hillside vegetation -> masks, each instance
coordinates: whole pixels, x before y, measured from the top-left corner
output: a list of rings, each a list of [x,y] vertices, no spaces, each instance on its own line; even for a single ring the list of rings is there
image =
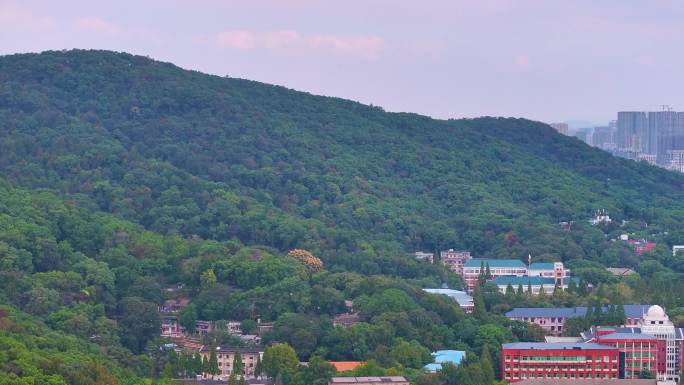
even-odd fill
[[[673,318],[681,315],[684,256],[670,256],[669,245],[684,244],[684,176],[639,163],[618,159],[557,133],[545,124],[520,119],[437,120],[413,114],[392,113],[350,101],[313,95],[251,81],[206,75],[138,56],[102,51],[65,51],[0,57],[0,299],[0,347],[14,346],[0,351],[0,371],[10,382],[70,384],[139,383],[144,378],[174,377],[189,372],[172,352],[160,351],[158,305],[178,288],[192,302],[181,318],[190,329],[196,319],[254,321],[256,317],[277,322],[266,342],[288,342],[301,360],[364,360],[372,363],[359,374],[403,373],[422,384],[432,384],[419,371],[433,349],[467,349],[470,361],[445,375],[437,384],[491,384],[501,342],[542,338],[539,330],[499,316],[510,307],[642,302],[664,304]],[[479,288],[476,315],[466,317],[457,305],[442,297],[421,292],[420,287],[459,286],[459,279],[437,265],[417,262],[405,254],[418,250],[433,251],[447,248],[469,249],[477,256],[562,260],[595,289],[589,296],[585,287],[549,298],[534,298],[521,293],[501,295],[490,287]],[[331,317],[345,310],[344,299],[352,299],[364,322],[349,329],[332,328]],[[285,384],[320,384],[330,370],[323,366],[286,373]],[[622,242],[610,242],[622,232],[659,242],[656,250],[639,257]],[[619,282],[603,270],[607,266],[633,267],[641,274]],[[598,208],[607,210],[615,222],[607,226],[590,226],[587,221]],[[569,231],[557,226],[560,221],[576,221]],[[221,334],[212,341],[236,342]]]

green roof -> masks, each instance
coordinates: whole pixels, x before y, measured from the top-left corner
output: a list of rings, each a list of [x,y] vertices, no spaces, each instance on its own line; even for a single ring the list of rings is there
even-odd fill
[[[507,267],[526,268],[525,264],[521,261],[516,259],[472,259],[467,261],[464,265],[464,267],[481,267],[483,262],[485,266],[489,265],[490,268],[499,267]]]
[[[554,262],[536,262],[538,263],[533,263],[529,265],[529,269],[532,270],[553,270],[554,266]]]

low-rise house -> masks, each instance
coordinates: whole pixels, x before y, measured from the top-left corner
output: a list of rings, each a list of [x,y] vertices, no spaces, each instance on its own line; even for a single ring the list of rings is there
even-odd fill
[[[353,310],[354,301],[352,300],[345,300],[345,306],[347,310],[347,312],[351,313],[355,312]]]
[[[169,338],[178,338],[182,337],[185,333],[185,329],[179,324],[177,317],[173,316],[163,316],[161,324],[161,336]]]
[[[226,322],[226,329],[229,334],[238,335],[242,334],[241,325],[241,321],[230,320]]]
[[[627,241],[633,247],[635,252],[637,255],[641,255],[647,252],[651,251],[655,248],[657,244],[653,242],[642,239],[640,240],[635,240],[631,239]]]
[[[188,306],[190,302],[189,298],[179,297],[180,298],[166,300],[162,305],[160,305],[158,309],[160,313],[167,314],[174,314],[178,313]]]
[[[434,264],[434,254],[432,253],[428,253],[420,251],[418,251],[413,254],[415,259],[418,260],[423,261],[427,261],[432,264],[433,262]]]
[[[672,248],[672,252],[673,256],[676,256],[678,252],[683,251],[684,251],[684,245],[673,245]]]
[[[456,290],[448,289],[422,289],[426,292],[434,294],[440,294],[445,295],[451,298],[458,303],[461,308],[467,313],[472,313],[474,309],[474,302],[473,297],[469,295],[465,292]]]
[[[209,333],[213,331],[215,327],[214,321],[197,320],[195,323],[195,327],[196,333],[200,335],[204,335]]]
[[[329,361],[330,364],[335,368],[337,372],[341,372],[350,371],[355,369],[360,366],[365,364],[365,362],[359,361]]]
[[[440,350],[432,353],[433,363],[425,365],[423,369],[427,372],[434,373],[439,372],[442,368],[442,364],[447,363],[451,363],[458,366],[465,357],[466,353],[465,351],[453,350]]]
[[[455,273],[455,274],[462,275],[464,263],[471,259],[472,259],[471,253],[469,251],[449,249],[448,250],[440,251],[440,257],[441,263]]]
[[[593,218],[588,221],[593,225],[605,224],[609,224],[612,223],[612,220],[608,214],[607,211],[603,210],[598,210]]]
[[[376,385],[380,384],[401,385],[409,385],[409,381],[405,377],[399,376],[384,376],[382,377],[332,377],[328,384],[331,385]]]
[[[334,316],[333,321],[333,326],[348,327],[352,326],[361,322],[361,316],[357,313],[341,313],[343,314],[338,314]]]
[[[200,351],[203,360],[210,360],[212,349],[215,351],[218,363],[219,374],[218,377],[221,380],[225,380],[232,373],[235,356],[238,351],[240,353],[244,367],[245,376],[253,376],[256,363],[263,358],[264,350],[253,348],[243,348],[222,346],[218,346],[214,348],[208,347],[202,347]],[[202,377],[206,378],[210,378],[213,376],[205,372]]]
[[[254,345],[258,345],[261,344],[261,337],[257,335],[249,334],[239,334],[241,335],[237,335],[240,339],[248,343],[250,343]]]
[[[257,335],[262,336],[262,338],[265,333],[272,331],[274,326],[274,322],[264,322],[259,319],[257,320],[256,331]]]

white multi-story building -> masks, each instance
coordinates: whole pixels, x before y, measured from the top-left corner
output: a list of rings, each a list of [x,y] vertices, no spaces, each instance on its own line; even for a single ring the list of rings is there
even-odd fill
[[[563,262],[536,262],[532,263],[528,266],[528,276],[532,277],[537,276],[548,278],[561,279],[570,276],[570,270],[564,268]]]
[[[676,256],[677,253],[681,251],[684,251],[684,245],[673,245],[672,250],[673,256]]]
[[[677,340],[677,331],[674,325],[669,319],[663,308],[657,305],[652,305],[639,323],[641,333],[654,336],[659,340],[665,341],[666,349],[666,369],[664,373],[658,373],[658,378],[659,384],[676,384],[679,382],[680,358],[680,344]]]
[[[488,267],[492,279],[504,276],[513,276],[522,277],[527,275],[528,270],[526,265],[521,260],[507,259],[469,259],[463,266],[463,271],[462,276],[468,290],[472,292],[477,284],[478,278],[483,267],[486,269]]]

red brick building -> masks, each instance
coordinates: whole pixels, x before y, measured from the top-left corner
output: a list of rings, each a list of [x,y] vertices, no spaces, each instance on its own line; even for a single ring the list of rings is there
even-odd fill
[[[615,347],[622,353],[624,353],[624,378],[629,379],[633,379],[640,378],[640,374],[645,371],[655,374],[664,370],[665,356],[661,353],[665,351],[665,341],[659,341],[655,336],[636,333],[626,333],[614,332],[606,334],[600,333],[594,338],[596,343]]]
[[[510,384],[527,379],[589,379],[593,378],[604,379],[615,379],[620,378],[622,365],[620,353],[618,349],[612,346],[601,345],[593,343],[521,343],[503,344],[501,354],[501,367],[502,379]]]

